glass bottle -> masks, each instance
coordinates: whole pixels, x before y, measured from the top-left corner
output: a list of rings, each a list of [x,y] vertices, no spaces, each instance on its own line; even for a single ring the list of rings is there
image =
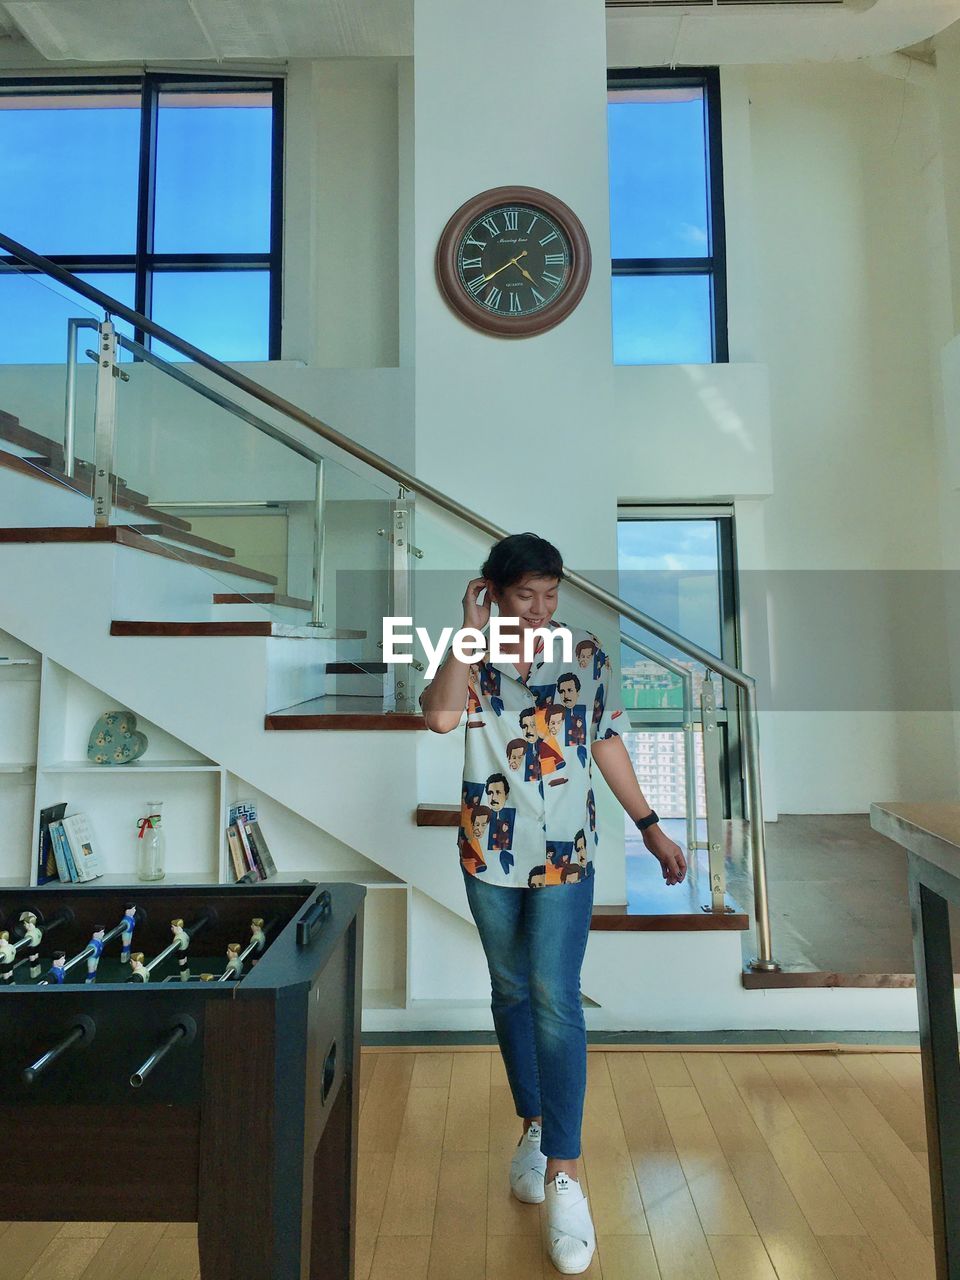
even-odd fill
[[[148,802],[146,814],[138,821],[137,848],[137,878],[142,881],[159,881],[165,877],[165,857],[164,834],[162,823],[162,802]]]

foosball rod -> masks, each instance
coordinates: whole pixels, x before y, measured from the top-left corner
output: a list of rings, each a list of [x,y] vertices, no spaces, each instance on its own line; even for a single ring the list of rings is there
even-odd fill
[[[130,1087],[137,1088],[142,1086],[146,1078],[171,1050],[182,1042],[190,1043],[196,1032],[196,1022],[188,1015],[183,1015],[172,1028],[169,1033],[139,1068],[130,1077]]]
[[[82,951],[69,959],[63,966],[64,974],[92,955],[96,954],[96,948],[89,944]],[[102,943],[103,947],[114,938],[124,931],[125,926],[123,920],[119,924],[105,934]],[[48,979],[44,979],[36,985],[41,986],[49,985]]]
[[[71,1029],[61,1042],[44,1053],[38,1059],[23,1070],[22,1078],[26,1084],[32,1084],[38,1076],[72,1047],[82,1041],[91,1042],[95,1032],[95,1025],[91,1019],[85,1015],[78,1015]]]

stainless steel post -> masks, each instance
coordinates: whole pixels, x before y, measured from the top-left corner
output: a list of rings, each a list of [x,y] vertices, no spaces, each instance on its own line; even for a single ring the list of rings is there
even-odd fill
[[[93,492],[95,524],[98,528],[110,525],[113,499],[112,487],[115,464],[116,404],[116,386],[120,371],[117,362],[117,343],[115,327],[108,318],[99,327],[97,387],[96,394],[94,457],[95,466]]]
[[[701,688],[701,720],[703,735],[707,838],[711,901],[710,911],[722,914],[725,910],[725,894],[726,886],[723,831],[721,817],[722,795],[720,785],[720,749],[715,690],[708,672]]]
[[[747,770],[747,794],[750,830],[758,952],[757,957],[750,961],[749,967],[761,971],[770,972],[779,970],[780,966],[773,958],[769,909],[759,759],[759,733],[755,683],[752,679],[749,684],[741,688],[744,749],[751,767]]]
[[[318,628],[326,625],[323,619],[324,607],[324,597],[325,531],[324,527],[325,509],[325,483],[324,460],[319,457],[316,462],[316,476],[314,522],[312,609],[311,625]]]
[[[412,617],[412,592],[410,554],[410,546],[413,524],[413,505],[402,487],[399,495],[392,505],[389,582],[388,594],[391,617]],[[394,712],[414,712],[412,666],[408,675],[404,664],[392,663],[389,667]]]
[[[73,478],[75,463],[76,376],[77,366],[77,336],[80,322],[74,316],[67,321],[67,348],[64,431],[64,474]]]

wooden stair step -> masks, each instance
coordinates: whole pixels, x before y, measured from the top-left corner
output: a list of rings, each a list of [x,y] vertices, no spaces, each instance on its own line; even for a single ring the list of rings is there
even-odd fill
[[[750,921],[746,913],[737,910],[720,913],[702,910],[698,902],[692,904],[685,910],[671,903],[652,900],[638,904],[604,905],[594,907],[591,922],[591,930],[606,931],[743,931],[749,928]]]
[[[421,827],[459,827],[460,819],[460,806],[453,804],[418,804],[416,811],[416,826]]]
[[[70,478],[62,470],[50,465],[42,465],[35,460],[23,458],[5,451],[0,451],[0,465],[29,475],[33,478],[58,484],[91,499],[93,494],[92,472],[81,469],[80,473]],[[191,529],[189,522],[138,501],[140,496],[122,487],[116,492],[114,502],[115,507],[186,532]]]
[[[328,674],[337,675],[379,675],[386,674],[389,669],[389,665],[385,663],[376,661],[338,661],[326,663],[325,669]]]
[[[164,544],[156,542],[126,526],[113,525],[104,527],[89,526],[79,527],[48,527],[0,529],[0,542],[17,543],[63,542],[82,543],[117,543],[170,559],[257,581],[276,583],[277,579],[273,576],[226,560],[220,560],[188,550],[178,551]]]
[[[236,555],[235,549],[231,547],[176,528],[163,523],[145,524],[131,524],[126,526],[146,536],[154,536],[163,538],[210,552],[216,555],[231,558]]]
[[[61,443],[25,427],[18,417],[5,411],[0,411],[0,438],[19,447],[33,451],[37,456],[28,460],[39,463],[63,474],[65,465],[64,450]],[[125,490],[132,501],[146,503],[150,500],[147,496],[129,488],[124,478],[115,476],[116,483]],[[94,464],[86,460],[75,458],[75,466],[87,477],[93,478]]]
[[[62,468],[54,468],[48,459],[43,456],[26,457],[27,461],[40,468],[62,476],[69,481],[75,479],[79,482],[80,491],[88,496],[92,495],[95,466],[81,459],[75,459],[75,477],[68,477]],[[119,497],[131,503],[144,504],[149,502],[148,496],[130,488],[124,479],[114,474],[110,477],[114,481],[117,498],[114,505],[120,505]]]
[[[58,486],[88,497],[88,493],[66,476],[41,466],[34,461],[4,450],[0,450],[0,467],[21,473],[37,480]]]
[[[394,712],[384,705],[384,699],[378,695],[330,694],[269,714],[265,717],[265,729],[277,731],[335,730],[426,730],[425,720],[421,712]]]
[[[868,989],[911,988],[916,986],[916,978],[914,973],[876,973],[820,971],[786,969],[774,972],[763,972],[744,969],[741,976],[741,985],[750,990],[813,988],[861,988]],[[960,974],[954,974],[954,986],[960,988]]]
[[[239,605],[246,605],[251,603],[272,605],[285,608],[303,610],[308,612],[312,611],[312,601],[273,592],[263,593],[214,593],[212,598],[214,604]]]
[[[299,640],[332,639],[363,639],[366,632],[354,630],[332,630],[319,634],[315,628],[267,620],[259,621],[195,621],[115,620],[111,623],[111,634],[116,636],[195,637],[241,637],[260,636]]]
[[[64,452],[61,444],[24,426],[18,417],[4,410],[0,410],[0,438],[21,448],[27,449],[47,459],[54,468],[62,470],[64,463]]]

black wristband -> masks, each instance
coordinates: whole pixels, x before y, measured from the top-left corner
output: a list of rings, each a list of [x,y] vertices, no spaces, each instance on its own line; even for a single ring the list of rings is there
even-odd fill
[[[635,824],[638,830],[642,831],[655,823],[659,822],[659,818],[654,809],[651,809],[650,813],[640,819],[635,819]]]

